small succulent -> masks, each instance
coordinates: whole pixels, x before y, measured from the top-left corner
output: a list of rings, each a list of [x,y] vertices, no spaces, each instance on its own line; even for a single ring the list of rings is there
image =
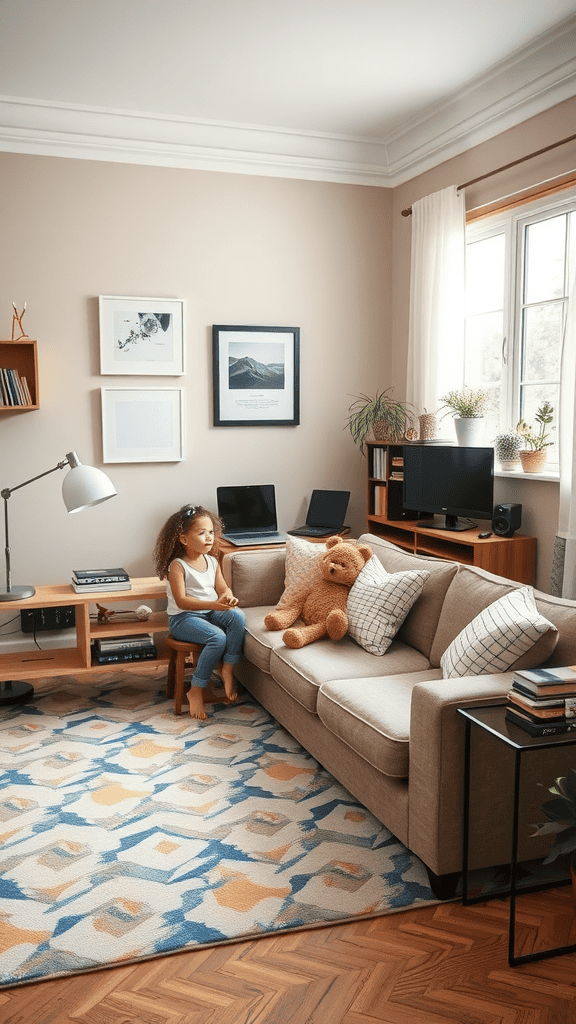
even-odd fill
[[[551,441],[547,441],[549,434],[545,432],[545,428],[552,422],[554,409],[550,403],[546,400],[538,409],[535,415],[535,419],[538,425],[537,430],[522,418],[517,425],[517,432],[522,436],[525,448],[526,444],[530,450],[541,451],[554,443]]]
[[[498,459],[502,462],[511,462],[517,460],[519,453],[524,448],[524,440],[520,434],[513,430],[507,430],[497,435],[494,442]]]

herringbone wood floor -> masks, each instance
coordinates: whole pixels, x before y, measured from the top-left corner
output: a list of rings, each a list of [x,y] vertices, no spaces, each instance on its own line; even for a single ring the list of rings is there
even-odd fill
[[[508,902],[495,900],[465,908],[457,901],[350,924],[288,934],[164,957],[138,964],[0,991],[0,1021],[4,1024],[296,1024],[576,1024],[576,954],[553,958],[512,969],[507,964]],[[569,886],[557,890],[523,896],[518,907],[518,953],[531,951],[539,941],[543,947],[576,942],[572,897]]]

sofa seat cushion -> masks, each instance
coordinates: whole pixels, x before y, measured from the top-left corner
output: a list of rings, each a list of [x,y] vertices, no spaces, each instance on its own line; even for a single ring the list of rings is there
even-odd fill
[[[345,743],[376,769],[388,776],[403,778],[409,775],[409,738],[412,689],[418,683],[442,677],[438,668],[418,672],[351,680],[333,680],[322,685],[318,694],[317,711],[319,717],[328,730]]]
[[[270,663],[272,651],[279,647],[284,647],[283,638],[283,631],[268,631],[264,625],[264,616],[275,609],[275,605],[270,606],[244,608],[245,620],[245,630],[243,652],[246,659],[260,669],[269,674],[271,670]]]
[[[375,555],[389,574],[414,570],[425,570],[430,573],[416,602],[398,632],[397,638],[418,650],[428,658],[430,653],[436,632],[441,611],[447,591],[458,570],[458,563],[431,557],[420,556],[404,550],[380,537],[370,534],[360,536],[359,543],[369,543]]]
[[[426,670],[429,666],[428,660],[418,652],[395,640],[382,658],[362,650],[349,636],[338,642],[325,639],[310,644],[300,649],[291,649],[282,644],[275,647],[271,653],[269,670],[276,682],[288,693],[310,712],[316,713],[316,705],[319,688],[325,682],[335,678],[340,679],[360,680],[390,673],[395,675]]]

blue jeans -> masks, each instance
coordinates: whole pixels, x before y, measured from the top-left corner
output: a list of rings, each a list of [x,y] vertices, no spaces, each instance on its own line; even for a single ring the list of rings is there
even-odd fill
[[[169,618],[170,631],[174,638],[181,641],[202,644],[203,649],[198,658],[194,675],[191,681],[191,686],[206,688],[213,671],[219,661],[234,664],[239,660],[243,646],[245,617],[242,609],[234,608],[223,611],[214,611],[196,612],[184,611]]]

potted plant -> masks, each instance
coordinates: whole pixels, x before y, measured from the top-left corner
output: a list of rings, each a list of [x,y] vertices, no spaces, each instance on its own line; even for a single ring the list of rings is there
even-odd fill
[[[524,443],[523,449],[519,453],[524,472],[538,472],[542,470],[545,464],[547,456],[546,448],[552,445],[553,441],[548,441],[549,434],[545,429],[553,420],[553,407],[547,400],[538,409],[535,415],[535,420],[538,425],[537,429],[523,419],[519,421],[516,428]]]
[[[519,454],[524,446],[524,440],[522,435],[515,430],[510,429],[497,434],[494,440],[494,444],[496,456],[499,460],[501,469],[507,471],[512,471],[520,466],[520,461]]]
[[[455,419],[456,434],[459,446],[476,446],[482,444],[483,417],[488,398],[484,390],[464,387],[450,391],[440,399],[444,404],[440,410],[445,415],[451,413]]]
[[[360,451],[364,455],[364,444],[369,433],[372,432],[376,440],[389,443],[397,442],[403,439],[407,429],[413,428],[416,417],[407,404],[393,399],[391,395],[392,387],[378,393],[372,398],[364,395],[358,396],[349,408],[349,413],[346,425],[349,429],[354,442],[359,445]]]
[[[543,864],[550,864],[559,856],[568,854],[573,855],[576,851],[576,770],[570,768],[568,776],[556,778],[553,783],[548,789],[553,798],[544,802],[541,809],[549,820],[542,823],[534,823],[533,827],[537,830],[532,836],[554,835],[552,847]],[[575,857],[570,856],[570,868],[574,893],[576,889],[576,870]]]

